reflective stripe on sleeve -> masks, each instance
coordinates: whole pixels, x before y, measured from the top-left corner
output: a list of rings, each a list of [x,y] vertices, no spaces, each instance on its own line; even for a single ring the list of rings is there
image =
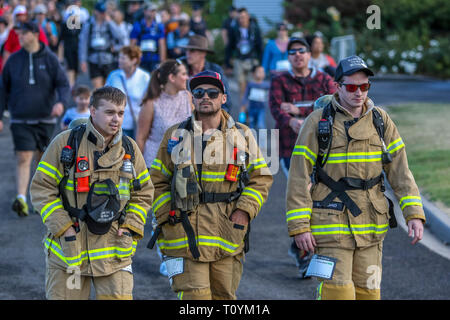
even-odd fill
[[[260,208],[261,208],[264,201],[264,200],[260,192],[252,188],[246,187],[245,187],[241,195],[245,195],[250,196],[255,199],[258,203]]]
[[[307,146],[301,145],[296,145],[294,148],[292,155],[302,155],[311,162],[312,165],[314,166],[316,162],[317,156],[315,153],[310,150]]]
[[[61,201],[59,198],[49,203],[44,206],[41,211],[41,217],[44,223],[47,219],[55,210],[59,209],[63,209],[63,206]]]
[[[260,159],[256,159],[250,162],[249,166],[247,169],[247,170],[249,173],[255,170],[265,167],[267,167],[267,165],[264,158],[258,158]]]
[[[286,221],[288,221],[298,219],[303,219],[305,218],[310,219],[312,210],[309,208],[303,208],[299,209],[295,209],[291,210],[286,213]]]
[[[170,192],[166,192],[162,194],[157,198],[156,198],[152,206],[153,212],[156,213],[156,212],[160,207],[166,203],[171,200],[171,196]]]
[[[161,160],[155,158],[151,166],[151,168],[155,169],[162,172],[165,176],[170,177],[172,176],[172,172],[169,170],[167,168],[162,162]]]
[[[58,169],[51,165],[43,161],[40,161],[38,167],[37,166],[37,171],[40,171],[56,180],[57,183],[60,184],[59,183],[63,177],[63,176],[58,170]]]
[[[132,212],[138,215],[144,223],[145,224],[146,222],[147,214],[145,209],[137,204],[132,203],[128,203],[126,211],[128,212]]]
[[[405,146],[401,138],[399,138],[397,139],[388,145],[387,149],[390,154],[391,152],[391,154],[400,149],[404,147],[406,147]]]
[[[142,173],[137,176],[136,179],[138,179],[141,185],[142,185],[147,181],[150,179],[150,174],[146,168]]]
[[[399,204],[402,210],[407,206],[417,205],[422,207],[422,201],[420,196],[407,196],[400,199]]]

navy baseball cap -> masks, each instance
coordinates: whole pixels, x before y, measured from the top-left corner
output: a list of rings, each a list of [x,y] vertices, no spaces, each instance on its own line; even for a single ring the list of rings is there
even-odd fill
[[[367,65],[362,58],[359,57],[355,55],[344,58],[344,59],[340,60],[340,61],[337,67],[335,75],[335,81],[339,81],[342,77],[347,75],[351,75],[359,71],[363,71],[364,72],[369,76],[374,76],[374,73],[369,69]]]
[[[196,87],[202,84],[208,84],[213,85],[219,88],[222,92],[223,93],[225,93],[225,89],[224,85],[222,81],[222,77],[219,73],[207,70],[204,71],[199,73],[192,77],[192,78],[189,83],[189,88],[192,92]]]
[[[35,33],[39,33],[40,32],[39,27],[36,23],[32,22],[22,22],[20,23],[19,23],[14,26],[14,29],[28,31]]]
[[[303,38],[293,37],[294,38],[290,38],[287,46],[287,50],[290,50],[292,45],[296,43],[298,43],[306,47],[309,52],[310,50],[310,46],[306,40],[306,39]]]
[[[106,12],[106,4],[103,2],[97,2],[95,5],[94,9],[99,12],[102,13]]]

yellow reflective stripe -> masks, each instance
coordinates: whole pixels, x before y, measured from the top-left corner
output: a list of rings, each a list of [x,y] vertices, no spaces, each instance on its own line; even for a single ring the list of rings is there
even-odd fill
[[[405,146],[401,138],[398,138],[398,139],[394,141],[388,145],[387,150],[390,152],[388,153],[393,153],[398,150],[404,147],[406,147]]]
[[[255,199],[258,203],[261,208],[264,201],[264,200],[260,192],[252,188],[246,187],[244,190],[241,195],[246,195],[250,196]]]
[[[322,300],[322,294],[323,280],[319,285],[317,289],[317,300]]]
[[[294,148],[292,155],[302,155],[311,162],[311,163],[314,167],[317,157],[318,156],[307,147],[308,146],[303,145],[296,145]]]
[[[216,172],[206,171],[202,171],[201,181],[224,181],[226,172]],[[211,177],[208,177],[209,176]]]
[[[367,224],[357,225],[351,224],[350,226],[353,234],[367,234],[372,233],[379,234],[387,232],[389,224],[378,225],[376,224]]]
[[[136,179],[139,180],[140,184],[142,184],[150,179],[150,175],[147,169],[145,169],[142,173],[137,176]],[[141,181],[142,176],[143,178]]]
[[[329,225],[312,225],[311,227],[313,236],[314,235],[320,235],[339,234],[351,234],[350,230],[347,225],[343,224],[331,224]]]
[[[407,206],[415,205],[422,206],[423,206],[422,204],[421,197],[419,196],[405,196],[407,197],[402,197],[399,202],[399,204],[402,210]]]
[[[48,238],[47,238],[45,242],[45,246],[55,254],[59,258],[69,266],[81,265],[83,261],[88,259],[92,261],[111,257],[116,257],[121,258],[130,256],[136,251],[137,241],[132,241],[132,246],[128,248],[112,247],[103,248],[91,250],[83,251],[78,255],[73,257],[65,257],[61,248],[58,243]]]
[[[65,257],[61,248],[58,243],[48,238],[47,238],[44,244],[47,249],[48,249],[69,266],[74,266],[81,265],[83,261],[88,259],[87,252],[88,251],[82,251],[79,255],[72,257]],[[68,262],[71,261],[73,262]]]
[[[162,162],[161,160],[155,158],[151,166],[151,168],[153,168],[163,172],[166,176],[172,176],[172,172],[169,170],[167,168]]]
[[[63,176],[61,174],[55,167],[45,162],[41,161],[38,166],[36,171],[40,171],[56,180],[57,184],[58,182],[58,185]]]
[[[73,180],[67,180],[67,182],[65,188],[66,190],[73,191],[74,189],[74,187]]]
[[[166,203],[171,200],[171,196],[170,192],[166,192],[162,194],[154,201],[152,208],[155,213],[160,207]]]
[[[374,162],[381,161],[381,157],[382,153],[381,151],[377,151],[375,152],[362,152],[340,153],[330,153],[328,158],[327,163],[336,163],[367,162]]]
[[[226,240],[220,237],[214,236],[205,236],[201,235],[196,237],[197,244],[200,246],[218,247],[225,251],[232,253],[236,251],[239,248],[240,244],[236,244]],[[168,240],[162,239],[157,241],[158,245],[160,249],[171,250],[184,248],[188,247],[188,241],[187,237],[179,238],[180,239]]]
[[[267,165],[264,158],[259,158],[255,160],[254,160],[249,163],[248,171],[249,173],[255,170],[265,167],[267,167]]]
[[[46,220],[55,210],[63,208],[61,200],[59,198],[54,201],[49,203],[42,208],[41,212],[41,216],[43,220],[44,224]]]
[[[132,246],[128,248],[114,247],[110,247],[91,250],[88,251],[90,261],[97,260],[112,257],[116,257],[121,258],[130,256],[135,252],[137,244],[137,243],[138,242],[133,240],[132,245]]]
[[[312,210],[309,208],[303,208],[299,209],[295,209],[291,210],[286,213],[286,221],[290,221],[292,220],[306,218],[310,219],[311,217]],[[309,212],[309,214],[300,214],[298,213],[303,213],[301,212]]]
[[[240,245],[241,244],[236,244],[228,241],[222,238],[214,236],[199,236],[197,237],[198,241],[198,244],[201,245],[208,246],[219,247],[224,250],[231,253],[235,252],[236,250]]]
[[[184,293],[185,292],[181,291],[177,294],[177,298],[180,300],[184,299],[183,298]]]
[[[131,203],[129,203],[126,211],[135,213],[141,218],[144,223],[146,222],[147,214],[145,209],[137,204]]]

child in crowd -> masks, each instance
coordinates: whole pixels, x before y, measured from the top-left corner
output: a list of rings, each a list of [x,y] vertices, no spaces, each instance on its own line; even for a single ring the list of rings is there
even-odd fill
[[[252,69],[253,81],[248,82],[241,104],[241,113],[238,120],[245,123],[245,114],[248,113],[248,125],[253,129],[266,129],[265,115],[265,111],[268,100],[268,94],[270,86],[269,82],[265,80],[265,69],[261,66],[257,66]]]
[[[64,115],[61,122],[61,126],[62,130],[66,130],[68,127],[71,121],[76,119],[83,118],[89,118],[90,116],[89,105],[91,92],[88,86],[80,85],[73,89],[72,94],[74,100],[76,104],[76,106],[68,109]]]

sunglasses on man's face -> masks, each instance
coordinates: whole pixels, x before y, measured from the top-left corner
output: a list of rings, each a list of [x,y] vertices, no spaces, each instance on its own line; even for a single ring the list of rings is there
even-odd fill
[[[209,98],[211,99],[215,99],[219,96],[220,92],[220,90],[212,88],[208,89],[198,88],[192,91],[194,98],[199,99],[203,98],[205,94],[206,93],[207,93]]]
[[[288,55],[294,55],[298,52],[302,54],[306,53],[307,51],[308,50],[304,47],[300,47],[302,48],[292,49],[288,50]]]
[[[369,82],[367,83],[366,83],[358,85],[354,84],[350,84],[340,83],[341,87],[343,84],[345,87],[347,92],[356,92],[359,87],[362,92],[365,92],[369,90],[371,83]]]

